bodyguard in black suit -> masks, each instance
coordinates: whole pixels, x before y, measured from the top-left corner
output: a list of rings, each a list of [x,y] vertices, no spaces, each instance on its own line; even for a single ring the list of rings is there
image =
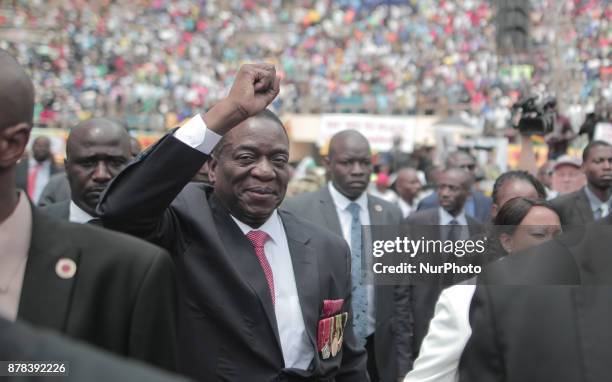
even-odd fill
[[[440,202],[440,207],[416,212],[404,220],[406,235],[415,238],[424,237],[429,240],[465,240],[482,232],[482,225],[477,221],[465,213],[464,208],[465,202],[469,194],[473,176],[467,171],[457,168],[450,168],[443,171],[438,178],[437,192]],[[428,330],[430,321],[433,316],[435,305],[442,290],[449,282],[441,279],[436,282],[432,282],[428,284],[416,283],[411,288],[411,305],[413,321],[413,336],[411,344],[411,352],[415,360],[418,355],[421,344]],[[436,255],[436,259],[441,257]]]
[[[568,382],[609,380],[612,370],[609,360],[612,356],[612,286],[612,262],[609,255],[612,233],[610,226],[595,224],[576,227],[558,239],[494,263],[479,277],[481,285],[477,287],[470,309],[471,337],[464,351],[460,366],[460,380],[468,382],[486,381],[525,382],[553,381]]]
[[[401,211],[394,205],[366,193],[372,169],[370,148],[367,139],[357,131],[347,130],[334,135],[330,142],[329,156],[324,160],[331,179],[330,183],[318,191],[302,194],[287,200],[282,207],[296,215],[327,229],[346,240],[351,245],[351,217],[344,204],[348,205],[350,201],[363,204],[364,210],[359,212],[370,221],[361,221],[363,225],[400,227],[401,219]],[[375,307],[370,312],[373,317],[364,317],[369,323],[368,333],[364,333],[364,339],[368,353],[368,369],[371,381],[396,381],[407,372],[410,366],[410,358],[408,345],[410,341],[410,323],[407,287],[401,286],[380,285],[373,288],[373,292],[367,302]],[[352,261],[352,267],[361,268],[361,262]]]
[[[135,238],[85,225],[77,225],[50,218],[32,206],[24,192],[15,188],[15,165],[25,149],[31,128],[34,94],[32,83],[18,63],[5,52],[0,50],[0,105],[13,105],[0,111],[0,249],[0,314],[12,320],[18,319],[66,334],[120,355],[135,358],[168,369],[176,367],[175,305],[173,269],[169,257],[162,249]]]
[[[551,202],[559,214],[563,225],[583,225],[605,217],[609,214],[610,208],[612,201],[610,194],[612,185],[612,147],[609,143],[602,141],[592,141],[587,145],[583,151],[583,160],[581,168],[586,175],[587,185],[577,191],[555,198]]]
[[[102,192],[113,178],[126,166],[131,157],[130,148],[130,137],[125,128],[110,120],[103,118],[94,118],[80,123],[71,130],[67,140],[65,165],[67,178],[70,188],[70,200],[64,201],[44,207],[44,211],[52,216],[78,223],[86,223],[96,218],[95,210]]]
[[[264,107],[278,95],[279,83],[273,66],[261,64],[242,66],[228,97],[216,105],[202,118],[198,115],[161,140],[115,178],[103,196],[98,211],[105,225],[135,234],[168,248],[173,255],[178,274],[179,308],[180,370],[199,380],[250,381],[367,381],[364,350],[356,346],[352,330],[350,260],[349,248],[340,238],[293,215],[276,209],[284,197],[288,180],[288,138],[278,118]],[[210,157],[210,175],[214,190],[203,184],[187,184]]]
[[[127,360],[99,350],[91,346],[68,339],[51,332],[34,328],[22,322],[13,323],[0,317],[0,359],[10,362],[23,363],[31,361],[56,361],[51,370],[60,370],[62,364],[66,371],[65,375],[61,375],[48,373],[42,376],[5,376],[6,369],[2,370],[4,376],[2,380],[6,382],[11,382],[58,380],[72,382],[98,382],[119,381],[142,382],[185,382],[186,380],[168,373],[156,368],[148,367],[143,364]]]

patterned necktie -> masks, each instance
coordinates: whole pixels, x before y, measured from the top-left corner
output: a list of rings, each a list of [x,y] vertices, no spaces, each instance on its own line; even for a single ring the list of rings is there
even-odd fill
[[[256,255],[263,270],[267,281],[272,300],[273,306],[275,303],[275,295],[273,275],[272,270],[268,261],[265,255],[264,247],[266,240],[270,238],[267,233],[263,231],[257,230],[252,230],[246,235],[249,240],[254,248]]]
[[[447,240],[455,241],[459,241],[461,232],[461,227],[456,219],[452,219],[449,223],[448,234]]]
[[[358,204],[351,202],[346,210],[352,215],[350,234],[352,290],[352,305],[354,318],[353,322],[355,334],[358,342],[365,346],[367,334],[367,300],[366,289],[361,276],[362,254],[362,250],[361,223],[359,214],[360,208]]]

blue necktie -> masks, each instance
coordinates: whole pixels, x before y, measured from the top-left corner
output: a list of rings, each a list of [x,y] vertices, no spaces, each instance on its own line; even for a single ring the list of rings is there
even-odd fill
[[[361,276],[361,269],[362,261],[361,257],[362,253],[361,221],[359,216],[360,208],[358,204],[351,202],[347,208],[352,217],[351,221],[350,240],[351,255],[352,297],[352,305],[354,318],[353,321],[354,330],[357,340],[361,345],[365,345],[367,334],[367,302],[366,289]]]

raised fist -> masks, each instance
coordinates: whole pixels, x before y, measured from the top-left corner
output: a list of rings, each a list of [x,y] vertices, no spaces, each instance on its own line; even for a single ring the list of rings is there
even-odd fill
[[[279,93],[280,87],[280,78],[276,76],[275,66],[269,64],[249,64],[241,66],[227,98],[240,112],[245,119],[257,114],[268,106],[276,97]]]

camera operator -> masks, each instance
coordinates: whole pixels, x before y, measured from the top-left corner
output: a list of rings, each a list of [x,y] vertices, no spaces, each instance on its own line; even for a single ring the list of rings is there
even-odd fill
[[[601,100],[596,104],[594,111],[586,115],[583,123],[580,128],[579,134],[587,134],[590,143],[593,139],[598,123],[612,123],[612,104],[606,105],[605,101]]]
[[[548,160],[554,160],[567,153],[569,145],[576,135],[568,118],[560,114],[557,108],[557,101],[553,98],[544,105],[544,112],[552,114],[553,120],[553,131],[545,136],[545,140],[548,146]]]

